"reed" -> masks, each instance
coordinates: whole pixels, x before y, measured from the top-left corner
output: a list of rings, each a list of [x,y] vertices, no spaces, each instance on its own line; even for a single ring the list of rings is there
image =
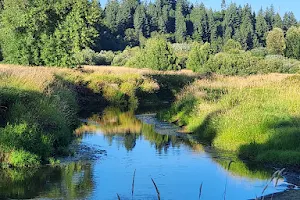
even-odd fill
[[[199,193],[198,199],[200,200],[201,198],[202,192],[203,182],[200,184]]]
[[[158,200],[162,199],[160,197],[160,193],[158,188],[154,180],[151,178],[151,179],[156,191]]]
[[[134,192],[135,180],[136,168],[134,171],[132,183],[132,198],[134,194]]]

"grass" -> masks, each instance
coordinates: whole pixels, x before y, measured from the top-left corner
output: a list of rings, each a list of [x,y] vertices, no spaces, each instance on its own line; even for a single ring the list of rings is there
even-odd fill
[[[112,105],[125,109],[134,110],[140,105],[146,104],[144,99],[149,99],[154,100],[159,104],[162,100],[161,96],[167,96],[171,93],[173,98],[180,87],[194,80],[197,75],[189,71],[175,72],[162,72],[144,69],[136,69],[120,67],[98,67],[88,66],[77,69],[70,69],[39,67],[32,67],[9,65],[0,65],[0,159],[3,164],[18,167],[36,166],[42,163],[52,162],[58,154],[68,153],[67,148],[73,137],[73,132],[78,124],[78,114],[90,116],[91,112],[102,111],[105,106]],[[126,128],[128,123],[135,123],[130,121],[128,114],[120,115],[121,123],[117,129]],[[106,121],[107,132],[116,130],[109,126],[116,126]],[[113,114],[115,111],[107,111],[107,115]],[[141,129],[137,123],[136,127],[137,131]]]
[[[300,75],[270,74],[268,75],[259,75],[244,77],[238,77],[214,76],[202,79],[195,82],[182,90],[171,109],[161,114],[162,118],[179,123],[181,125],[185,126],[187,132],[194,132],[200,140],[204,140],[208,143],[219,149],[236,152],[241,158],[257,162],[287,165],[300,165],[300,150],[299,146],[300,138],[300,94],[298,90],[300,82]]]

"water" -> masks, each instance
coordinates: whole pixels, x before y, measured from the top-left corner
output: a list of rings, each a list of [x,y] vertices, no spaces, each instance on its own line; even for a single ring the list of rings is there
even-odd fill
[[[85,124],[76,131],[81,140],[77,155],[73,158],[65,159],[61,166],[55,167],[44,167],[40,169],[24,170],[16,170],[10,169],[0,172],[0,198],[61,199],[102,199],[106,200],[117,199],[117,194],[123,199],[147,200],[157,199],[156,191],[151,179],[152,178],[156,183],[161,195],[161,199],[166,200],[198,199],[200,187],[202,183],[201,199],[224,199],[224,194],[226,199],[254,199],[261,194],[264,188],[274,172],[266,169],[252,168],[237,160],[230,165],[230,170],[226,170],[230,161],[229,156],[211,151],[194,141],[178,135],[178,128],[170,124],[160,122],[152,115],[140,115],[136,116],[130,112],[123,112],[114,108],[107,108],[102,116],[95,115],[86,120]],[[286,184],[281,178],[277,187],[272,182],[263,194],[268,194],[282,191],[286,189]],[[133,174],[136,169],[133,199],[132,197],[132,188]]]

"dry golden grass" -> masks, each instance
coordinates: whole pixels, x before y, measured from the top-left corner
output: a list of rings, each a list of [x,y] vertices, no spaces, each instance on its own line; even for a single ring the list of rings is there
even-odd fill
[[[197,84],[203,86],[203,87],[222,88],[240,88],[251,87],[268,86],[272,85],[272,84],[280,82],[288,77],[292,76],[294,75],[288,74],[282,74],[274,73],[272,74],[260,75],[240,76],[229,76],[215,75],[210,79],[201,79],[197,81]]]
[[[150,74],[162,74],[179,75],[183,75],[194,76],[199,74],[193,72],[190,70],[171,71],[161,71],[144,68],[145,69],[131,68],[127,67],[111,66],[85,66],[83,67],[85,70],[89,70],[98,73],[111,74],[139,74],[143,75]]]

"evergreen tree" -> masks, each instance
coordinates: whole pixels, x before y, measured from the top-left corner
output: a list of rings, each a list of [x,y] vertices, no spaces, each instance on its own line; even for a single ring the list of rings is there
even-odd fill
[[[261,9],[260,9],[256,18],[256,32],[258,40],[261,45],[261,46],[265,46],[266,44],[266,34],[268,31],[268,26],[264,16],[263,10]]]
[[[126,29],[133,28],[134,28],[134,13],[139,4],[139,0],[123,0],[120,5],[119,12],[118,10],[117,17],[118,31],[120,35],[124,35]]]
[[[224,0],[222,0],[221,7],[222,10],[225,10],[226,8],[226,1]]]
[[[149,32],[150,30],[147,17],[146,12],[144,5],[140,4],[137,8],[134,15],[134,27],[137,33],[138,34],[142,33],[143,36],[149,36],[150,32]]]
[[[224,34],[223,39],[224,37],[224,41],[226,41],[229,39],[233,38],[233,36],[238,35],[238,30],[241,24],[240,20],[241,20],[240,12],[235,3],[232,3],[226,11],[225,14],[223,24]]]
[[[108,0],[108,1],[105,8],[104,13],[105,11],[105,21],[104,19],[106,26],[113,32],[111,33],[116,33],[118,29],[117,16],[117,14],[119,10],[120,5],[119,5],[118,1],[114,0]]]
[[[297,26],[297,21],[295,17],[293,12],[286,12],[283,18],[283,30],[286,31],[293,26]]]
[[[91,47],[99,33],[96,26],[101,22],[101,10],[99,4],[95,1],[80,0],[74,1],[70,0],[58,1],[54,3],[42,0],[38,1],[26,1],[4,0],[4,9],[1,16],[2,26],[0,30],[0,38],[2,50],[5,62],[11,63],[31,65],[66,66],[71,66],[77,64],[75,57],[74,59],[75,54],[85,48]]]
[[[279,13],[278,12],[275,16],[274,21],[274,28],[281,28],[282,29],[283,28],[283,24],[282,19]]]
[[[208,18],[207,14],[206,9],[203,3],[199,5],[201,6],[197,6],[192,9],[191,13],[190,18],[193,24],[194,31],[193,33],[193,37],[196,41],[201,42],[208,42],[209,40],[209,31],[208,22]]]
[[[266,11],[265,16],[268,27],[268,29],[269,31],[273,29],[274,25],[275,15],[274,7],[272,4],[271,7],[266,9]]]
[[[176,42],[181,43],[185,41],[187,33],[187,29],[186,25],[185,16],[183,15],[184,9],[184,7],[186,3],[184,0],[181,0],[177,1],[175,17],[175,36]]]
[[[241,44],[245,51],[253,48],[254,38],[254,26],[252,16],[252,12],[251,8],[248,4],[243,8],[242,15],[242,23],[239,30],[239,36],[238,40]]]

